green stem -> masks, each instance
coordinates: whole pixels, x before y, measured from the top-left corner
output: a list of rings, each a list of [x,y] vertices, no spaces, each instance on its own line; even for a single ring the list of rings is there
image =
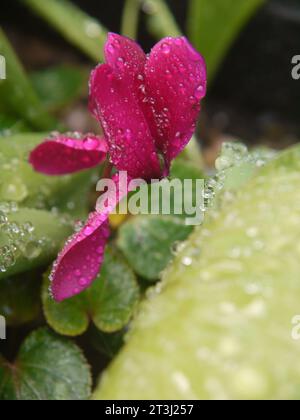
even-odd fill
[[[125,36],[127,36],[132,39],[136,39],[137,38],[138,30],[139,16],[140,6],[140,1],[138,0],[126,0],[123,13],[121,29],[121,33]]]
[[[45,1],[37,0],[19,0],[24,3],[36,13],[43,18],[66,38],[70,42],[77,47],[94,61],[98,62],[103,59],[103,47],[107,37],[107,30],[95,19],[89,16],[68,0],[49,0]]]
[[[164,0],[140,0],[143,6],[145,13],[149,15],[149,29],[155,37],[160,38],[168,36],[177,37],[182,35],[182,32],[173,15],[169,8]]]
[[[6,108],[5,110],[24,119],[34,128],[38,130],[48,130],[55,129],[57,125],[56,121],[51,116],[47,114],[42,105],[28,78],[22,65],[2,29],[0,27],[0,54],[5,58],[6,68],[6,79],[0,81],[0,88],[1,106]]]

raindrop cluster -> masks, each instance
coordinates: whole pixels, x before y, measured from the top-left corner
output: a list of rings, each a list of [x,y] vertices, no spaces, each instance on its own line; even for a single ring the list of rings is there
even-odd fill
[[[46,238],[37,239],[35,235],[35,229],[31,222],[27,221],[23,223],[18,223],[14,221],[14,215],[18,210],[18,204],[13,202],[11,203],[1,203],[0,206],[0,272],[3,273],[14,266],[18,257],[22,256],[29,260],[37,258],[40,254],[47,241]]]

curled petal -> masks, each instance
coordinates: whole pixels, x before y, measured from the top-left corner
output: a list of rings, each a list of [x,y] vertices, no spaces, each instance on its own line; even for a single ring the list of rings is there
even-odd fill
[[[30,155],[29,161],[36,171],[48,175],[62,175],[74,173],[86,169],[93,168],[105,160],[108,151],[108,147],[104,138],[93,135],[87,135],[81,139],[69,137],[65,135],[59,135],[53,139],[47,139],[33,150]]]
[[[95,212],[91,213],[88,220],[83,228],[77,233],[70,238],[54,264],[52,272],[50,277],[52,294],[54,299],[59,302],[79,294],[91,285],[99,273],[103,261],[106,243],[109,237],[109,227],[108,218],[110,214],[118,204],[128,193],[128,187],[124,186],[119,190],[118,174],[113,177],[116,187],[115,201],[110,201],[110,206],[105,209],[102,213]]]
[[[130,177],[135,178],[142,178],[147,180],[161,176],[161,170],[153,138],[139,101],[139,92],[132,87],[127,81],[126,77],[119,78],[114,71],[109,65],[105,64],[97,67],[92,74],[90,85],[90,108],[93,113],[101,123],[108,143],[111,160],[118,170],[127,171]]]
[[[164,155],[167,165],[182,151],[193,135],[200,109],[200,102],[206,94],[207,80],[206,64],[203,58],[191,45],[185,37],[178,38],[166,38],[159,42],[152,50],[145,67],[146,85],[146,94],[144,110],[153,136],[156,140],[156,146]]]

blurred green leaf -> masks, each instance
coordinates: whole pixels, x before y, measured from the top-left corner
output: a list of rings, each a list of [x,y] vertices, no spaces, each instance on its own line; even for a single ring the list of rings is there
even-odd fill
[[[298,366],[300,341],[292,338],[293,320],[299,312],[300,228],[300,191],[299,186],[300,146],[286,151],[259,171],[239,192],[235,200],[207,219],[203,228],[198,229],[164,275],[160,293],[152,294],[142,307],[125,346],[106,373],[95,395],[94,399],[170,399],[263,399],[297,399],[299,395],[300,380]]]
[[[168,216],[136,216],[121,226],[118,233],[118,245],[137,274],[150,281],[158,280],[161,273],[172,259],[172,250],[175,244],[185,240],[194,229],[190,226],[186,226],[184,221],[179,218]]]
[[[5,111],[19,116],[19,117],[24,119],[34,128],[38,130],[44,130],[53,129],[57,127],[55,120],[50,116],[46,112],[43,108],[41,103],[32,86],[23,68],[4,33],[0,27],[0,54],[5,57],[6,63],[6,80],[0,80],[0,86],[1,108],[5,107]]]
[[[202,54],[205,58],[208,68],[208,81],[212,81],[227,52],[243,27],[260,6],[264,3],[265,0],[208,0],[190,0],[188,23],[188,35],[195,46]]]
[[[58,337],[53,333],[46,329],[41,329],[34,332],[25,340],[20,349],[16,362],[12,365],[4,360],[0,355],[0,400],[87,400],[91,392],[91,378],[90,369],[81,351],[76,345],[64,338]]]
[[[38,316],[40,309],[40,283],[39,276],[35,272],[25,273],[16,276],[0,280],[0,314],[5,317],[7,325],[21,325],[29,322],[33,320]]]
[[[50,111],[56,111],[61,109],[78,99],[83,91],[83,87],[86,88],[88,80],[88,72],[80,68],[74,66],[60,65],[58,66],[52,67],[42,71],[36,72],[31,75],[31,81],[39,97],[45,108]]]
[[[139,289],[134,274],[120,254],[110,247],[106,251],[105,259],[100,274],[91,287],[80,295],[60,303],[56,303],[49,294],[49,281],[47,275],[45,279],[42,295],[44,313],[48,323],[55,331],[61,334],[71,336],[77,336],[83,334],[87,329],[91,319],[98,329],[109,333],[117,331],[123,328],[127,324],[131,317],[139,299]]]
[[[107,30],[95,19],[91,17],[78,8],[75,4],[67,0],[49,0],[45,1],[35,0],[19,0],[32,9],[37,14],[43,18],[69,41],[96,62],[103,60],[103,48],[107,35]]]
[[[185,181],[183,180],[190,179],[194,180],[201,179],[205,179],[205,175],[201,167],[201,161],[199,160],[198,159],[197,164],[193,161],[187,160],[184,158],[180,157],[176,159],[175,159],[172,165],[170,174],[170,178],[173,179],[179,179]]]
[[[8,115],[5,114],[0,111],[1,112],[0,119],[0,137],[13,135],[19,133],[26,132],[30,131],[30,129],[26,123],[18,118]]]
[[[48,263],[55,257],[65,241],[73,231],[73,224],[70,219],[63,216],[40,210],[23,208],[7,211],[6,207],[11,207],[6,203],[0,203],[0,224],[1,228],[0,235],[0,279],[38,267]]]
[[[88,209],[88,194],[92,185],[95,170],[83,171],[74,175],[60,176],[46,176],[35,172],[28,162],[30,152],[47,137],[47,134],[21,134],[9,137],[0,137],[0,201],[7,201],[14,202],[27,207],[34,207],[46,209],[57,209],[61,211],[65,211],[77,217],[85,217]]]

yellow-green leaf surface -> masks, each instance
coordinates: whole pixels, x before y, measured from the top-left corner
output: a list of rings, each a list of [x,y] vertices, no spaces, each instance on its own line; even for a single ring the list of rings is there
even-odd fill
[[[155,290],[143,306],[125,347],[102,378],[95,394],[94,399],[299,399],[300,381],[300,369],[299,365],[300,343],[292,338],[292,321],[300,310],[300,249],[299,245],[300,227],[300,191],[299,187],[300,159],[300,146],[285,152],[265,167],[245,186],[241,189],[233,202],[225,202],[222,209],[208,218],[204,226],[195,233],[165,275],[163,284]]]
[[[44,313],[48,323],[55,331],[61,334],[71,336],[75,336],[83,334],[87,329],[91,319],[98,329],[111,333],[122,329],[127,324],[131,317],[139,299],[139,290],[134,273],[132,271],[121,255],[114,248],[109,247],[106,252],[105,259],[99,275],[91,287],[80,295],[60,303],[56,303],[49,294],[49,281],[46,275],[42,295]]]

